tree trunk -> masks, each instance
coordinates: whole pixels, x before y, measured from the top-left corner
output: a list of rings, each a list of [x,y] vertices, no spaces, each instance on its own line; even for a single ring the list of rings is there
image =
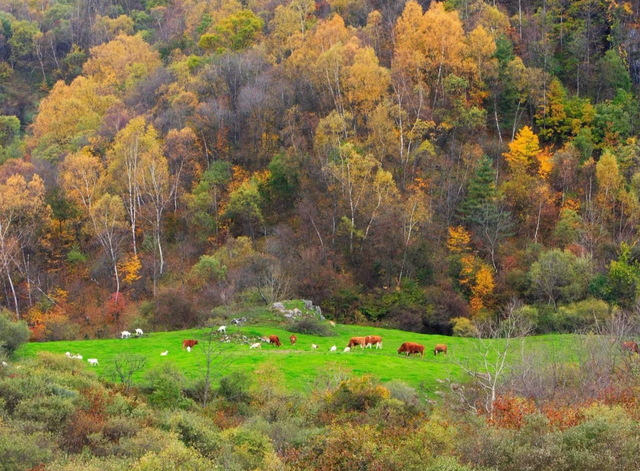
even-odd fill
[[[20,314],[17,296],[15,289],[10,272],[9,268],[7,266],[6,269],[7,278],[9,282],[14,302],[16,315],[19,320],[20,318]]]

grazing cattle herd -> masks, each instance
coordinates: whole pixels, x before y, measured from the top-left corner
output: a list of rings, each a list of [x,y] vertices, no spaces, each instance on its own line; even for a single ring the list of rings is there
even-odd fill
[[[347,346],[343,349],[342,353],[349,353],[354,348],[358,346],[362,349],[371,348],[382,349],[382,337],[375,335],[369,335],[365,336],[358,336],[350,338]],[[425,346],[414,342],[404,342],[398,350],[398,354],[417,355],[424,357]],[[260,338],[264,342],[273,344],[280,348],[281,344],[278,336],[273,335]],[[444,344],[437,344],[434,349],[434,355],[441,353],[447,354],[447,346]],[[292,334],[289,339],[292,346],[299,340],[296,335]],[[261,348],[260,342],[250,345],[249,349]],[[319,346],[316,344],[311,344],[311,350],[318,350]],[[337,352],[337,346],[333,345],[329,350],[331,352]]]
[[[343,353],[349,353],[354,348],[358,346],[362,349],[371,348],[382,349],[382,337],[375,335],[360,336],[351,337],[347,346],[343,349]],[[399,354],[424,356],[425,346],[414,342],[404,342],[399,348],[397,352]],[[252,343],[249,347],[251,349],[261,349],[262,342],[274,345],[279,348],[282,344],[277,335],[271,335],[268,337],[260,337],[261,342]],[[620,342],[621,351],[635,354],[640,354],[640,347],[634,340]],[[192,339],[184,339],[182,342],[182,349],[189,352],[198,344],[198,340]],[[448,348],[446,344],[436,344],[434,350],[434,357],[442,353],[447,356]],[[65,356],[69,358],[83,360],[82,355],[66,352]],[[130,339],[132,334],[128,331],[123,331],[119,333],[121,339]],[[88,362],[90,366],[97,366],[99,363],[97,358],[88,358]],[[292,346],[298,341],[298,337],[293,333],[289,339]],[[221,326],[217,329],[217,333],[226,335],[226,326]],[[138,338],[144,335],[142,329],[136,327],[135,334]],[[319,345],[315,344],[311,344],[311,351],[319,350]],[[337,345],[332,345],[329,350],[331,352],[337,352]],[[162,356],[167,356],[169,352],[167,350],[159,354]],[[1,366],[8,366],[7,362],[2,362]]]

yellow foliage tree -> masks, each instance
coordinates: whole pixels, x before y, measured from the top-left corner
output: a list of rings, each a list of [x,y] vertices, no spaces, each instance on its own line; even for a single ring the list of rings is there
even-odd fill
[[[536,161],[538,155],[541,151],[539,144],[539,139],[529,126],[524,126],[518,133],[515,139],[509,145],[509,152],[505,153],[504,156],[509,166],[511,172],[517,174],[523,174],[528,172],[532,167]]]
[[[150,45],[142,39],[140,35],[133,36],[119,35],[112,41],[96,46],[90,50],[91,57],[83,67],[84,73],[102,85],[114,86],[118,89],[122,89],[142,79],[162,65],[158,53],[152,49]]]
[[[490,267],[482,263],[475,276],[475,283],[472,289],[472,296],[470,301],[470,305],[473,312],[477,313],[482,309],[487,307],[493,294],[495,287],[495,283],[492,271]]]
[[[77,77],[70,85],[66,85],[64,81],[57,82],[47,97],[41,101],[37,117],[32,127],[32,138],[29,142],[29,147],[40,157],[49,160],[55,160],[65,151],[78,151],[80,146],[76,143],[85,142],[95,135],[107,111],[117,100],[115,96],[105,93],[97,82],[91,79],[83,77]]]
[[[124,276],[122,281],[130,286],[132,285],[141,278],[139,273],[141,269],[142,265],[139,257],[136,253],[131,256],[125,262],[121,264],[121,271]]]
[[[462,253],[468,251],[469,245],[471,238],[469,232],[465,228],[461,226],[455,227],[449,227],[449,234],[447,242],[447,248],[453,253]]]

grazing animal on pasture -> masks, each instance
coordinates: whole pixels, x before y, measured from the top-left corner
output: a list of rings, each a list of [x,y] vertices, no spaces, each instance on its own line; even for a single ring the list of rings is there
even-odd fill
[[[5,367],[9,366],[7,362],[3,361],[2,362],[2,366]]]
[[[261,349],[261,344],[262,343],[258,342],[253,344],[250,346],[250,349]]]
[[[97,366],[98,364],[98,360],[94,358],[92,358],[87,360],[91,367],[92,366]]]
[[[398,350],[398,354],[404,353],[408,356],[412,354],[418,354],[424,357],[424,346],[420,344],[413,342],[404,342]]]
[[[343,351],[343,353],[346,353],[351,351],[351,348],[350,347],[346,347]]]
[[[191,348],[198,344],[198,340],[189,339],[185,339],[182,343],[182,347],[183,349],[187,348]]]
[[[640,348],[636,342],[634,341],[624,341],[622,344],[622,349],[633,353],[640,354]]]
[[[73,358],[81,360],[83,359],[82,355],[78,354],[74,356],[71,357]]]
[[[144,333],[142,329],[138,328],[136,328],[135,331],[136,336],[139,337],[143,336]]]
[[[296,341],[297,341],[297,337],[296,336],[292,334],[290,337],[290,342],[292,346],[295,345]]]
[[[365,347],[370,348],[374,345],[375,345],[376,349],[380,348],[381,350],[382,346],[382,340],[381,336],[375,336],[371,335],[365,337]]]
[[[447,354],[447,345],[445,344],[437,344],[434,349],[434,355],[441,353]]]
[[[161,356],[167,356],[168,354],[168,350],[163,352],[162,351]]]
[[[274,344],[278,347],[280,347],[282,345],[277,335],[270,335],[269,340],[270,343]]]
[[[337,350],[337,345],[336,347],[335,345],[331,347],[330,351],[332,352],[336,352]]]
[[[318,349],[318,345],[314,344],[312,344],[311,348],[312,350],[316,350]]]
[[[348,343],[348,347],[354,347],[359,345],[363,350],[365,343],[365,337],[352,337]]]
[[[66,357],[70,358],[72,357],[71,353],[67,351],[65,354]]]
[[[121,339],[129,338],[131,337],[131,333],[127,331],[122,331],[121,334]]]
[[[222,333],[226,334],[226,326],[220,326],[217,331],[219,332],[217,333]]]

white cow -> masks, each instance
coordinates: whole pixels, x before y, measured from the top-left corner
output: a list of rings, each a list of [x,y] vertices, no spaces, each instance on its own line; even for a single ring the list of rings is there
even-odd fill
[[[87,360],[91,367],[92,366],[97,366],[98,364],[98,360],[94,358],[91,358]]]
[[[333,346],[332,346],[330,350],[331,352],[335,352],[337,351],[337,347],[335,345]]]
[[[258,349],[261,348],[261,344],[262,343],[258,342],[253,344],[250,346],[250,349],[254,349],[254,348]]]
[[[161,356],[167,356],[168,354],[168,350],[163,352],[162,351]]]
[[[143,334],[143,330],[138,328],[135,329],[136,336],[141,337]]]
[[[313,349],[311,350],[316,350],[318,349],[318,345],[314,344],[312,344],[311,348]]]
[[[126,331],[122,331],[121,334],[121,339],[130,338],[131,334],[130,332]]]
[[[226,334],[226,326],[220,326],[217,331],[219,332],[217,333],[222,333]]]
[[[346,347],[343,351],[343,353],[346,353],[351,351],[351,348],[350,347]]]

